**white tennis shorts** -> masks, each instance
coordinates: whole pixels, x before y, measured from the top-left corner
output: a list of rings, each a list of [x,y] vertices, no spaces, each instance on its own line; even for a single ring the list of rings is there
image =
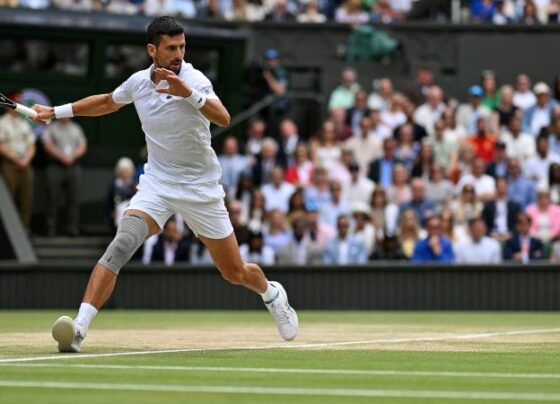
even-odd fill
[[[150,174],[142,174],[140,179],[137,192],[131,200],[127,209],[134,209],[142,211],[152,217],[162,230],[167,220],[174,214],[180,214],[190,229],[197,235],[213,239],[224,239],[234,232],[224,202],[225,193],[221,184],[217,182],[190,185],[177,183],[173,184],[163,181]]]

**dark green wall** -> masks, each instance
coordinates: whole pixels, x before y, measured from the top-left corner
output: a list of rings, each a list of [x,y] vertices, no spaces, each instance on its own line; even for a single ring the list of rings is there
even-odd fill
[[[270,267],[264,269],[269,277],[282,283],[290,293],[290,302],[298,309],[315,310],[560,310],[560,268],[552,265],[530,265],[462,266],[391,264],[378,262],[373,265],[340,267],[322,266],[294,267]],[[131,263],[122,270],[115,292],[105,308],[137,309],[262,309],[262,300],[256,295],[240,287],[228,284],[214,267],[180,266],[176,267],[148,266]],[[63,263],[28,265],[0,264],[0,309],[69,308],[78,306],[94,262],[77,264]]]

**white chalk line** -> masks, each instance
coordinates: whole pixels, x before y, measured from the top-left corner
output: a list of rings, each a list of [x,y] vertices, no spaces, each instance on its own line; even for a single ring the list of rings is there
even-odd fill
[[[81,364],[24,363],[20,364],[0,364],[0,367],[49,368],[72,368],[118,370],[138,370],[161,371],[196,372],[241,373],[297,374],[320,375],[355,376],[395,376],[438,377],[461,378],[504,378],[508,379],[512,378],[521,379],[560,379],[560,373],[509,373],[487,372],[466,372],[444,371],[416,371],[382,370],[340,369],[283,368],[233,367],[191,366],[168,366],[146,365],[115,365]]]
[[[268,387],[258,386],[189,385],[165,385],[106,383],[85,383],[32,381],[0,380],[0,387],[15,388],[71,389],[82,390],[98,390],[148,392],[204,393],[223,394],[279,395],[306,396],[368,397],[453,399],[492,400],[525,401],[560,401],[560,393],[512,392],[460,391],[413,390],[361,389],[329,388]]]
[[[109,357],[129,356],[174,353],[205,352],[245,350],[253,351],[257,350],[288,349],[329,348],[335,347],[380,344],[408,343],[417,342],[433,342],[449,340],[463,340],[504,336],[536,335],[539,334],[560,333],[560,328],[552,328],[550,329],[539,329],[517,330],[498,332],[493,332],[466,334],[449,334],[433,337],[381,339],[316,343],[294,344],[288,343],[264,346],[217,347],[207,348],[191,348],[158,350],[136,351],[89,354],[75,354],[42,356],[22,358],[12,358],[0,359],[0,363],[13,363],[37,361],[68,359],[79,359]]]

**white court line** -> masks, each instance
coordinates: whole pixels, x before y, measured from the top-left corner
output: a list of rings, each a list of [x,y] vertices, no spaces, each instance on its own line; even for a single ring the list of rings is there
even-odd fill
[[[292,349],[323,348],[345,346],[367,345],[381,343],[383,344],[415,342],[429,342],[449,340],[462,340],[503,336],[511,336],[530,335],[554,333],[560,333],[560,328],[553,328],[549,329],[536,329],[481,333],[467,334],[447,334],[435,337],[408,338],[386,339],[378,339],[354,341],[330,342],[321,343],[289,344],[289,343],[265,346],[254,346],[203,348],[195,348],[137,351],[93,354],[75,354],[43,356],[23,358],[18,358],[0,359],[0,363],[12,363],[36,361],[66,359],[78,359],[108,357],[128,356],[173,353],[202,352],[223,351],[246,350]]]
[[[62,382],[20,381],[0,380],[0,387],[60,389],[125,391],[144,392],[208,393],[229,394],[278,395],[307,396],[367,397],[416,398],[445,399],[499,400],[516,401],[560,401],[560,393],[511,392],[459,391],[405,390],[363,389],[323,388],[268,387],[246,386],[219,386],[201,385],[197,386],[175,385],[124,384],[110,383],[84,383]]]
[[[0,367],[27,367],[38,368],[45,367],[50,369],[55,368],[76,368],[95,369],[118,370],[139,370],[162,371],[199,372],[232,372],[284,374],[334,375],[371,376],[407,376],[430,377],[471,378],[490,378],[543,379],[560,379],[560,373],[508,373],[486,372],[462,372],[440,371],[414,371],[380,370],[342,369],[281,368],[227,367],[189,366],[165,366],[143,365],[107,365],[85,364],[21,363],[19,364],[0,364]]]

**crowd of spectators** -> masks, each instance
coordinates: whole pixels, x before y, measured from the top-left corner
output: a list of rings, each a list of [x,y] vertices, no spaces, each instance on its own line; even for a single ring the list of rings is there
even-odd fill
[[[412,13],[415,3],[419,4],[418,9],[428,9],[427,18],[433,18],[435,13],[439,19],[444,18],[451,19],[450,6],[436,4],[430,0],[0,0],[0,6],[39,9],[50,9],[80,11],[100,11],[117,14],[154,16],[163,15],[174,15],[189,19],[194,18],[254,22],[259,21],[320,23],[331,21],[356,25],[372,22],[381,23],[392,23],[418,17],[422,12]],[[459,7],[459,15],[452,19],[464,22],[485,23],[502,25],[515,23],[529,25],[553,24],[560,22],[560,2],[555,0],[473,0],[465,3],[458,0]]]
[[[375,81],[375,91],[369,93],[359,85],[356,72],[349,67],[342,72],[341,83],[331,94],[328,106],[329,116],[315,133],[301,133],[293,120],[284,117],[273,131],[270,123],[257,117],[248,124],[247,133],[241,142],[233,136],[224,139],[218,157],[223,173],[222,182],[227,195],[226,202],[243,257],[264,264],[359,264],[374,260],[408,260],[415,262],[498,263],[507,259],[523,263],[535,260],[560,260],[560,111],[558,82],[552,88],[542,81],[533,85],[528,75],[520,74],[513,85],[500,84],[492,71],[482,71],[480,82],[467,89],[463,102],[448,96],[435,82],[433,73],[425,67],[419,70],[415,80],[399,92],[387,77]],[[181,223],[183,237],[171,237],[165,232],[149,241],[142,256],[145,263],[157,260],[172,262],[170,256],[150,259],[151,245],[175,246],[184,260],[199,263],[209,260],[204,246],[188,233],[181,218],[173,217],[170,222]]]
[[[247,124],[247,134],[240,139],[226,135],[218,152],[228,209],[243,257],[265,264],[279,263],[300,265],[312,263],[355,264],[375,260],[408,260],[419,262],[497,263],[503,260],[528,261],[560,258],[560,84],[532,83],[527,74],[519,74],[513,84],[500,84],[493,71],[482,71],[480,82],[466,89],[463,102],[448,95],[438,86],[430,69],[420,67],[414,80],[398,92],[389,78],[375,79],[372,93],[361,87],[355,70],[347,67],[342,73],[340,85],[332,91],[328,104],[328,117],[314,133],[303,133],[289,116],[272,122],[256,117]],[[67,119],[52,123],[39,140],[48,158],[47,172],[46,227],[48,235],[63,231],[74,236],[79,230],[77,194],[81,176],[79,161],[88,147],[80,126]],[[27,121],[11,110],[0,117],[0,148],[2,173],[17,205],[25,228],[30,228],[35,138]],[[163,233],[150,239],[136,257],[147,263],[158,260],[168,263],[183,260],[193,263],[207,263],[210,259],[204,245],[191,235],[181,217],[173,217]],[[107,218],[115,227],[134,193],[143,164],[136,165],[128,158],[121,158],[115,168],[115,178],[107,193]],[[63,201],[66,228],[62,230],[56,214]]]

